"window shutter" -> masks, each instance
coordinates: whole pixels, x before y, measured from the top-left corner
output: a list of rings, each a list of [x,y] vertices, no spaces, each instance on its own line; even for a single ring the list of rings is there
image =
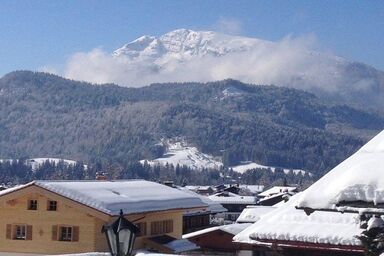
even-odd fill
[[[58,239],[57,240],[58,236],[58,227],[57,225],[53,225],[52,228],[52,239],[53,241],[57,241]]]
[[[76,242],[79,241],[79,227],[77,226],[73,226],[73,230],[72,241]]]
[[[6,239],[12,239],[12,226],[11,224],[7,224],[6,227]]]
[[[26,230],[26,240],[32,240],[32,227],[31,225],[27,225]]]

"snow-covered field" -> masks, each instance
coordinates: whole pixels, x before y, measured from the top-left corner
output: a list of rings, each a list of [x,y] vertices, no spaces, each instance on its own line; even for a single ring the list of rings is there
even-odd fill
[[[151,165],[162,164],[160,165],[171,164],[176,167],[176,165],[187,166],[193,169],[198,169],[207,168],[218,169],[222,167],[223,165],[221,161],[216,160],[214,156],[200,152],[197,148],[192,146],[188,146],[185,142],[181,141],[175,142],[169,142],[164,142],[167,146],[167,152],[163,156],[163,157],[152,160],[142,160],[139,162],[143,163],[146,161]]]
[[[31,165],[33,171],[37,169],[47,161],[56,165],[60,162],[62,161],[67,165],[76,165],[77,161],[73,160],[57,158],[52,158],[47,157],[43,158],[31,158],[26,160],[25,162],[27,165]],[[0,159],[0,163],[5,162],[9,162],[18,161],[18,159]],[[87,169],[87,165],[84,165],[84,169]]]
[[[215,157],[211,155],[200,152],[196,147],[188,145],[185,141],[181,140],[180,141],[174,140],[163,140],[162,143],[166,145],[167,151],[161,158],[157,158],[153,160],[141,160],[142,165],[145,161],[152,166],[158,164],[164,165],[171,164],[176,167],[178,165],[182,166],[186,166],[193,169],[200,169],[204,168],[219,169],[224,165],[219,157]],[[257,168],[270,169],[273,173],[278,167],[267,166],[259,164],[252,162],[243,162],[243,164],[231,167],[234,171],[239,173],[243,173],[249,170]],[[299,169],[282,168],[285,174],[288,174],[292,172],[296,175],[300,174],[305,175],[306,171]]]
[[[245,171],[258,168],[267,169],[271,169],[272,172],[276,172],[275,171],[278,167],[267,166],[259,164],[252,162],[244,162],[244,164],[231,167],[235,172],[242,173],[247,172]],[[283,170],[285,174],[288,174],[292,172],[296,175],[298,174],[305,175],[306,171],[299,169],[298,169],[279,168]]]

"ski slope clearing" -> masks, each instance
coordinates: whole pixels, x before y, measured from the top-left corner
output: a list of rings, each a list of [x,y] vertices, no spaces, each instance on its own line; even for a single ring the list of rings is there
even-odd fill
[[[242,173],[242,174],[249,170],[260,168],[261,169],[270,169],[273,173],[277,170],[275,169],[282,169],[285,174],[290,174],[292,171],[295,175],[302,174],[300,175],[305,175],[306,173],[306,171],[299,169],[295,169],[283,168],[268,166],[263,165],[252,162],[244,162],[244,164],[231,167],[235,172]]]
[[[214,156],[200,152],[196,147],[186,145],[186,142],[167,142],[167,150],[163,157],[152,160],[142,160],[139,162],[143,163],[146,161],[151,165],[155,165],[159,164],[162,165],[171,164],[176,167],[178,165],[200,170],[204,168],[213,169],[219,169],[223,166],[222,162],[217,160]]]

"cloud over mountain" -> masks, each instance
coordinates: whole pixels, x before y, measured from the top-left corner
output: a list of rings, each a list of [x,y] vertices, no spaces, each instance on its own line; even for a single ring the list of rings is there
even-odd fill
[[[368,95],[373,97],[371,102],[380,103],[384,98],[383,94],[384,74],[368,66],[341,58],[333,55],[317,52],[312,49],[316,42],[312,35],[298,38],[287,37],[278,42],[272,42],[251,38],[229,35],[207,31],[195,31],[180,29],[168,33],[159,37],[143,36],[125,45],[111,54],[96,48],[89,52],[80,52],[73,55],[68,61],[65,71],[65,77],[97,83],[116,83],[123,86],[138,87],[159,82],[180,82],[193,81],[202,82],[232,78],[248,83],[263,84],[272,84],[308,90],[328,94],[337,94],[351,101],[355,101],[357,97]],[[356,100],[363,104],[365,99]]]

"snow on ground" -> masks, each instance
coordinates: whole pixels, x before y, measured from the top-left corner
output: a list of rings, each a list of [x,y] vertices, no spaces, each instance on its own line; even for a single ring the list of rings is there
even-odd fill
[[[151,165],[162,164],[160,165],[171,164],[175,166],[178,164],[181,166],[187,166],[193,169],[199,169],[206,168],[219,169],[224,165],[219,161],[215,160],[215,158],[211,155],[205,154],[199,151],[196,147],[188,146],[185,142],[181,141],[174,142],[166,141],[167,148],[167,152],[163,156],[163,157],[152,160],[142,160],[139,162],[143,163],[146,161]]]
[[[76,165],[77,161],[73,160],[57,158],[51,158],[48,157],[44,158],[31,158],[26,160],[25,163],[26,164],[31,166],[33,171],[34,171],[44,164],[47,161],[56,165],[62,161],[67,165],[72,165],[72,166]],[[19,159],[0,159],[0,163],[7,162],[13,163],[15,161],[19,162]],[[84,169],[86,170],[88,166],[86,165],[84,165]]]
[[[51,162],[49,163],[53,163],[56,165],[62,161],[67,165],[76,165],[77,161],[65,159],[57,158],[32,158],[26,160],[26,163],[32,166],[32,170],[36,170],[37,169],[47,161]],[[87,165],[84,165],[84,169],[87,169]]]
[[[231,167],[229,167],[233,169],[233,171],[240,173],[244,173],[249,170],[258,168],[265,169],[271,169],[272,172],[275,172],[278,167],[267,166],[259,164],[252,162],[250,162],[246,161],[248,162],[243,162],[243,164]],[[296,175],[298,174],[305,175],[306,171],[299,169],[279,168],[282,169],[285,174],[288,174],[292,172]]]
[[[234,237],[234,241],[244,243],[257,243],[257,240],[293,241],[324,244],[343,245],[350,245],[354,246],[362,244],[355,236],[360,234],[362,230],[359,228],[358,214],[320,211],[316,211],[309,216],[302,210],[295,209],[295,205],[299,195],[295,195],[288,202],[263,216],[251,226]]]
[[[200,169],[204,168],[219,169],[224,165],[218,158],[211,155],[200,152],[196,147],[190,146],[184,141],[167,140],[163,140],[162,144],[166,145],[167,150],[163,157],[152,160],[141,160],[142,165],[145,161],[152,166],[158,164],[164,165],[168,163],[174,166],[178,165],[183,166],[183,165],[193,169]],[[235,172],[242,173],[255,168],[271,169],[272,172],[275,172],[278,167],[267,166],[259,164],[252,162],[243,162],[243,164],[231,167]],[[299,169],[282,168],[285,174],[288,174],[292,172],[296,175],[298,174],[305,175],[306,171]],[[308,174],[312,175],[311,173]]]
[[[337,205],[347,202],[354,202],[358,201],[376,204],[384,203],[384,131],[382,131],[353,155],[338,165],[306,190],[303,193],[299,199],[297,205],[299,207],[307,207],[315,209],[337,209]],[[338,210],[348,210],[345,207]],[[352,210],[360,211],[364,209],[354,209]],[[384,209],[374,209],[382,212]]]

